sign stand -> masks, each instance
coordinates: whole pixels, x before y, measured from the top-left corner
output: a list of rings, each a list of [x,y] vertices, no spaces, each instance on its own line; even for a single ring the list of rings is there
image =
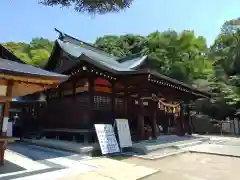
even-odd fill
[[[112,154],[120,152],[120,149],[117,141],[116,138],[115,134],[113,130],[113,126],[110,124],[96,124],[94,125],[95,127],[98,139],[102,154],[104,155],[108,154]]]
[[[113,128],[115,130],[116,129],[118,133],[117,124],[116,126],[116,121],[114,121]],[[117,137],[116,138],[118,142],[118,144],[120,144],[119,136],[117,132]],[[123,149],[120,145],[119,148],[120,146],[120,153],[122,154],[123,153]],[[114,131],[114,132],[115,132],[116,131]]]
[[[115,119],[114,123],[114,127],[116,127],[117,131],[117,135],[120,148],[122,154],[125,153],[126,149],[124,148],[127,148],[132,147],[132,143],[130,130],[128,120],[126,119]]]

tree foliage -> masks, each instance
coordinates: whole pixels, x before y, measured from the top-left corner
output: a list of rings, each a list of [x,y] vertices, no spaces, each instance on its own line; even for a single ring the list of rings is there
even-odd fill
[[[39,67],[43,67],[46,63],[51,53],[54,43],[48,40],[49,39],[39,38],[33,38],[31,42],[29,44],[20,42],[8,42],[3,44],[5,47],[18,57],[23,61],[26,63]]]
[[[63,7],[69,7],[73,6],[76,11],[79,12],[85,12],[93,14],[102,14],[110,12],[119,12],[119,11],[129,7],[133,1],[134,0],[41,0],[40,3],[41,3],[48,6],[54,6],[59,5]]]
[[[184,31],[180,33],[173,31],[169,30],[164,32],[154,32],[145,37],[137,35],[133,35],[129,34],[122,36],[105,36],[97,39],[95,46],[107,52],[116,56],[122,57],[133,54],[140,53],[149,55],[150,59],[151,66],[159,71],[159,72],[174,78],[191,84],[197,79],[208,79],[207,75],[212,72],[212,61],[208,58],[207,53],[208,49],[206,43],[205,37],[196,37],[193,31]]]

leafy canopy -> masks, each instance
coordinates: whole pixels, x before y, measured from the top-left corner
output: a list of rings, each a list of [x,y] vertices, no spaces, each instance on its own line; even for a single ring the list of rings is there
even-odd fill
[[[52,49],[54,45],[54,42],[49,41],[48,39],[40,38],[33,38],[31,42],[29,44],[20,42],[8,42],[3,44],[6,48],[12,52],[19,58],[26,63],[39,67],[44,67],[51,53]]]
[[[54,6],[59,5],[63,7],[74,7],[74,9],[78,12],[85,12],[93,14],[102,14],[110,12],[119,12],[119,11],[129,7],[133,1],[134,0],[42,0],[39,2],[47,6]]]

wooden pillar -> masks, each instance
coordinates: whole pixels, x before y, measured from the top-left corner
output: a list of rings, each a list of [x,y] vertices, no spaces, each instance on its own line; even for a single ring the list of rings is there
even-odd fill
[[[76,80],[73,80],[72,85],[72,92],[73,96],[71,97],[75,97],[76,93]]]
[[[4,108],[3,119],[1,123],[1,132],[2,136],[6,136],[7,128],[7,123],[6,123],[4,127],[4,122],[9,122],[8,121],[9,117],[9,112],[10,104],[12,97],[12,89],[13,83],[12,81],[8,81],[7,86],[6,97],[7,97],[5,102],[4,103]]]
[[[233,120],[233,132],[235,136],[236,134],[236,127],[234,118],[232,118]]]
[[[112,123],[114,123],[115,119],[115,115],[116,117],[115,112],[115,100],[116,96],[115,87],[115,82],[112,81],[111,83],[112,87],[111,102],[111,107],[112,121],[113,119]]]
[[[61,99],[63,95],[64,94],[63,89],[64,88],[60,87],[57,89],[58,97]]]
[[[188,129],[187,133],[190,135],[192,135],[193,128],[192,125],[192,121],[190,113],[190,108],[188,103],[187,107],[186,112],[187,110],[187,117],[186,117],[188,125]]]
[[[184,114],[183,107],[181,104],[180,110],[180,114],[177,120],[177,124],[176,122],[177,126],[177,134],[178,136],[182,136],[183,134],[183,130],[184,132],[183,127],[183,122]]]
[[[155,101],[153,104],[154,105],[153,108],[152,125],[152,137],[153,139],[157,139],[157,109],[158,107]]]
[[[188,104],[186,105],[185,106],[184,110],[183,115],[184,113],[183,119],[184,123],[183,128],[184,126],[183,130],[183,133],[184,135],[189,132],[190,125],[189,124],[189,117],[188,110],[189,112],[188,108]]]
[[[186,128],[185,125],[185,109],[183,103],[181,106],[181,112],[180,116],[181,122],[181,131],[180,135],[183,136],[185,135]]]
[[[129,120],[128,115],[128,99],[129,97],[128,96],[127,85],[124,84],[124,114],[125,118]]]
[[[138,125],[137,130],[137,134],[138,138],[136,139],[140,140],[144,140],[144,134],[145,136],[144,127],[144,109],[143,100],[140,99],[139,102],[139,109],[140,107],[138,114],[138,123],[137,123]]]
[[[93,116],[94,100],[94,77],[91,75],[89,75],[89,79],[88,80],[89,84],[88,85],[89,97],[89,101],[88,112],[89,122],[91,125],[92,127],[94,124]]]

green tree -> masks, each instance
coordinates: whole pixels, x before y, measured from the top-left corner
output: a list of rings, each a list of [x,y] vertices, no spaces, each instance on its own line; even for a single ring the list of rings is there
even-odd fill
[[[93,14],[102,14],[110,12],[117,12],[124,9],[129,7],[133,1],[134,0],[41,0],[40,3],[41,3],[48,6],[54,6],[59,5],[65,7],[69,7],[73,6],[76,11],[81,12],[87,12]]]
[[[219,91],[218,94],[224,98],[228,104],[233,105],[239,106],[240,104],[240,61],[240,28],[239,30],[240,20],[238,19],[234,20],[231,20],[224,23],[220,34],[215,41],[215,42],[211,48],[211,55],[214,59],[215,81],[215,89]]]
[[[141,53],[144,48],[145,48],[146,44],[146,38],[142,36],[139,35],[127,34],[122,36],[118,36],[110,35],[101,37],[97,39],[94,45],[99,48],[115,56],[121,57],[125,57],[134,54]]]
[[[54,45],[54,42],[49,41],[48,39],[40,38],[33,38],[31,42],[29,44],[20,42],[9,42],[2,44],[20,59],[26,63],[29,64],[39,67],[44,67],[51,53],[52,49]]]
[[[36,50],[32,50],[30,51],[31,61],[32,61],[31,64],[39,67],[44,67],[47,62],[48,59],[50,55],[50,52],[44,49],[34,49]]]
[[[122,36],[104,36],[97,39],[95,46],[107,52],[116,56],[122,57],[138,53],[146,54],[149,55],[151,67],[164,74],[185,82],[192,84],[195,79],[208,79],[208,75],[212,73],[212,61],[208,58],[207,54],[208,50],[205,38],[200,36],[201,37],[196,37],[193,31],[183,31],[182,33],[178,33],[175,31],[170,30],[163,32],[159,32],[157,31],[150,34],[146,37],[142,36],[129,34]]]

